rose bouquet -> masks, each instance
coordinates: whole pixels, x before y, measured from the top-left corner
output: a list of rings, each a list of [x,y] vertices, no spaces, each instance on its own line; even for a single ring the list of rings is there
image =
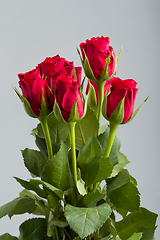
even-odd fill
[[[78,240],[82,239],[91,240],[127,239],[132,240],[149,240],[154,239],[154,235],[157,215],[140,206],[140,195],[135,178],[124,168],[129,162],[126,156],[120,152],[120,142],[116,135],[116,131],[119,126],[127,123],[133,119],[143,104],[133,113],[135,100],[137,92],[136,82],[132,79],[123,80],[116,76],[116,72],[119,56],[115,57],[114,49],[109,45],[109,37],[97,37],[80,44],[80,51],[78,51],[85,74],[82,82],[82,67],[75,67],[73,63],[66,60],[58,55],[47,58],[34,69],[25,73],[18,74],[22,95],[15,87],[14,89],[22,102],[26,113],[33,118],[38,118],[39,122],[36,128],[32,130],[32,134],[35,138],[35,143],[39,150],[35,150],[27,148],[22,151],[24,163],[31,174],[32,179],[26,180],[15,177],[16,181],[24,188],[17,198],[0,207],[0,217],[7,215],[11,218],[14,214],[33,213],[32,217],[21,224],[19,228],[19,238],[6,233],[0,236],[0,240],[35,240]],[[101,115],[106,119],[106,124],[101,126]],[[121,215],[121,220],[117,220],[117,213]]]

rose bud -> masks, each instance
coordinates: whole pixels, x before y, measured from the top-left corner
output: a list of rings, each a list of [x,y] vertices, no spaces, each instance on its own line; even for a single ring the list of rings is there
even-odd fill
[[[84,42],[80,44],[80,48],[82,53],[82,63],[87,77],[91,80],[96,82],[97,81],[104,81],[108,79],[115,73],[115,53],[113,49],[109,44],[109,37],[105,37],[101,36],[103,37],[92,38],[89,41],[88,38],[84,44]]]
[[[80,90],[81,80],[81,76],[82,68],[80,67],[74,67],[73,62],[69,62],[63,58],[58,55],[57,55],[53,57],[47,57],[42,63],[38,64],[39,69],[40,67],[41,76],[47,80],[49,87],[53,89],[54,92],[56,92],[57,78],[59,76],[63,75],[67,75],[71,76],[74,75],[78,83],[78,86]]]
[[[49,88],[47,81],[41,77],[40,72],[41,71],[37,68],[23,74],[22,73],[18,74],[19,80],[20,78],[19,85],[22,91],[22,95],[15,89],[16,92],[22,101],[23,101],[25,109],[28,115],[35,117],[45,116],[47,115],[53,110],[54,94],[52,94]]]
[[[57,77],[57,81],[56,98],[56,104],[58,104],[61,114],[63,118],[66,122],[69,121],[69,122],[74,121],[76,122],[77,121],[83,116],[84,110],[84,105],[82,99],[82,97],[78,89],[78,84],[74,76],[69,76],[63,75],[65,76],[61,76]],[[54,110],[56,117],[57,115],[57,111],[55,107]]]
[[[135,100],[138,89],[136,87],[137,83],[133,80],[132,79],[122,80],[118,78],[115,77],[112,83],[111,91],[107,98],[105,95],[105,100],[104,100],[102,112],[103,112],[103,116],[108,120],[117,124],[122,124],[128,122],[131,118],[133,113],[134,105]]]

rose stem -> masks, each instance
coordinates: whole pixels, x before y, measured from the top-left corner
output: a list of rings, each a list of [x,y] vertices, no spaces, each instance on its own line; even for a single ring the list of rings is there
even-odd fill
[[[104,89],[105,81],[98,81],[100,82],[96,82],[98,89],[98,108],[97,117],[99,125],[100,126],[102,111],[102,107],[104,95]],[[98,135],[99,130],[98,128],[97,137]]]
[[[45,138],[47,147],[48,155],[49,160],[51,160],[52,156],[53,156],[53,152],[52,147],[50,135],[48,124],[47,117],[45,116],[43,117],[39,117],[39,120],[41,124]]]
[[[118,128],[119,124],[118,124],[111,122],[110,123],[110,128],[109,135],[106,147],[104,154],[105,159],[106,158],[109,157],[110,152],[113,144],[117,128]],[[95,184],[93,190],[93,192],[97,192],[96,191],[100,183],[99,182]]]
[[[77,182],[77,167],[76,154],[75,139],[75,128],[76,122],[68,122],[69,129],[70,141],[71,151],[72,165],[72,169],[75,185]]]
[[[110,122],[110,128],[109,135],[106,147],[104,154],[105,159],[106,158],[109,157],[110,152],[112,147],[116,132],[116,131],[118,127],[120,125],[113,122]]]

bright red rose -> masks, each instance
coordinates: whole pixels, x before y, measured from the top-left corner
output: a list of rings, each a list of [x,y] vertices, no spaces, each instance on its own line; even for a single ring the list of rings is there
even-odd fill
[[[120,78],[116,78],[116,76],[112,82],[111,92],[107,98],[107,107],[106,112],[107,118],[109,121],[111,117],[119,103],[124,99],[123,108],[123,114],[122,119],[120,123],[124,123],[128,121],[131,117],[133,112],[136,95],[138,90],[136,87],[137,83],[133,80],[131,79],[121,80]],[[115,121],[117,121],[116,117],[115,116]]]
[[[74,76],[69,76],[63,75],[65,76],[60,76],[57,78],[58,82],[57,83],[56,96],[56,100],[60,108],[61,112],[62,115],[65,121],[68,121],[69,117],[70,117],[71,111],[75,102],[77,101],[77,107],[78,111],[79,119],[82,117],[84,110],[84,105],[82,99],[82,97],[78,89],[78,84]]]
[[[72,76],[72,75],[74,72],[75,71],[78,84],[79,89],[80,88],[81,82],[81,76],[82,68],[80,67],[74,67],[73,62],[69,62],[63,58],[62,58],[58,55],[57,55],[53,57],[47,57],[42,63],[38,64],[38,68],[39,67],[41,72],[41,76],[46,79],[49,85],[49,87],[53,86],[53,91],[56,92],[57,78],[59,76],[63,75],[67,75]]]
[[[39,117],[41,110],[45,110],[43,109],[41,109],[42,99],[42,94],[45,101],[45,103],[47,107],[47,111],[44,111],[50,113],[53,109],[53,107],[54,95],[50,92],[47,81],[41,77],[39,68],[37,68],[23,74],[22,73],[18,74],[19,80],[20,78],[19,85],[22,91],[23,97],[27,99],[29,103],[34,114],[38,117]]]
[[[106,65],[106,60],[110,55],[110,62],[108,66],[108,75],[110,76],[114,73],[115,69],[115,54],[113,49],[110,45],[109,47],[109,38],[107,37],[105,37],[101,36],[103,37],[92,38],[89,40],[87,39],[85,43],[81,43],[80,46],[82,54],[83,61],[83,63],[85,58],[84,51],[87,57],[94,76],[96,79],[97,80],[99,79]]]
[[[108,94],[109,93],[111,86],[111,81],[106,81],[104,87],[104,97],[106,93],[106,90]],[[92,81],[90,81],[90,82],[94,88],[95,90],[97,102],[97,106],[98,105],[98,101],[99,97],[98,92],[98,88],[96,83]],[[86,94],[88,94],[89,90],[89,84],[88,82],[86,90]]]

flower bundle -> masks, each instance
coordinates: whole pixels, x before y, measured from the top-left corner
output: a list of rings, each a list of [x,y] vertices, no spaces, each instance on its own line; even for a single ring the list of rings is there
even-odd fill
[[[78,240],[82,239],[91,240],[121,240],[138,240],[153,239],[157,215],[140,206],[140,194],[137,187],[137,182],[124,167],[129,163],[127,157],[120,152],[120,142],[116,135],[116,131],[118,127],[131,121],[135,116],[143,104],[133,113],[135,100],[137,92],[137,83],[132,79],[123,80],[115,76],[120,53],[116,58],[113,48],[109,44],[109,38],[103,36],[87,40],[81,44],[79,53],[82,65],[81,67],[75,67],[73,63],[57,55],[53,57],[48,57],[34,69],[28,72],[18,74],[22,95],[15,87],[14,89],[22,102],[26,113],[31,117],[39,119],[39,124],[32,131],[38,151],[27,148],[22,151],[23,160],[32,177],[29,181],[15,177],[16,181],[24,188],[18,197],[0,208],[0,217],[7,215],[11,217],[18,214],[31,213],[38,216],[29,219],[22,223],[19,228],[20,234],[18,238],[6,233],[1,235],[0,239],[18,240],[47,240],[51,239],[58,240]],[[106,124],[101,126],[101,115],[106,119]],[[86,77],[82,81],[82,66]],[[84,82],[87,78],[87,87],[84,92]],[[121,215],[121,220],[117,221],[117,213]]]

